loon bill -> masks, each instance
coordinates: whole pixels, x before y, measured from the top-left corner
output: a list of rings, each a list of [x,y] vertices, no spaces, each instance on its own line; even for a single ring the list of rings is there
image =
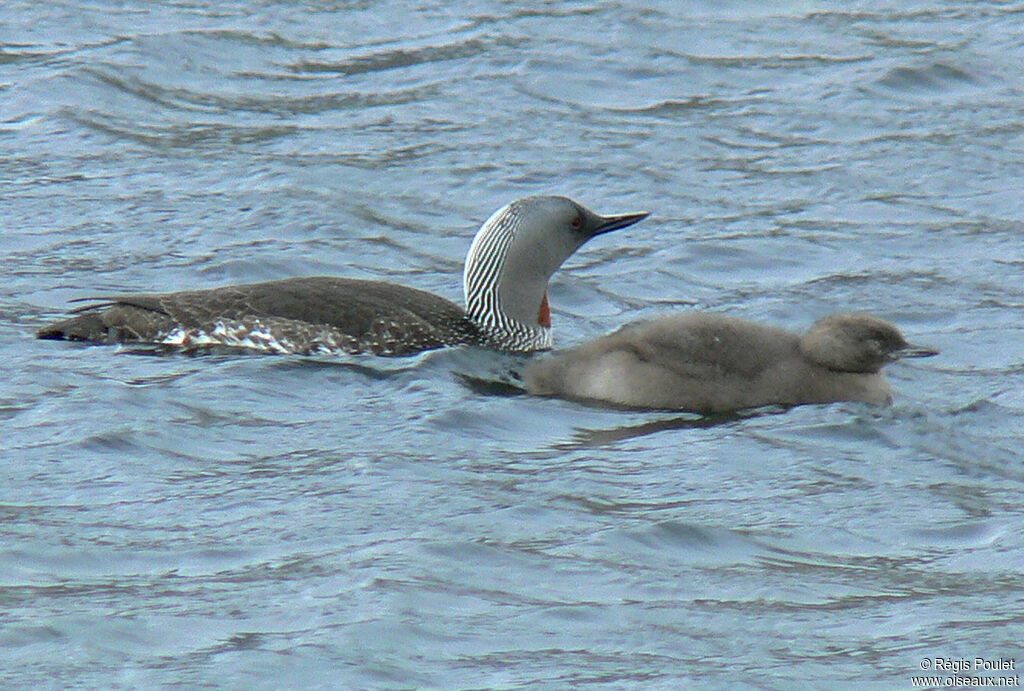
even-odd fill
[[[598,235],[630,226],[649,215],[645,212],[602,217],[564,196],[533,196],[514,201],[495,212],[479,229],[467,254],[464,271],[465,309],[444,298],[422,290],[379,281],[335,277],[303,277],[201,290],[79,298],[90,303],[73,311],[72,316],[38,329],[36,338],[83,341],[103,344],[124,343],[160,344],[190,348],[213,345],[247,348],[267,352],[308,354],[359,353],[400,356],[442,347],[469,344],[516,352],[550,349],[552,338],[547,292],[549,277],[584,243]]]

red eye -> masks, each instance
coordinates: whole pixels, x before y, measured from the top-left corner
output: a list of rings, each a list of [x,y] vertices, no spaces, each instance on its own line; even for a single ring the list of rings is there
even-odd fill
[[[582,219],[579,215],[572,220],[571,224],[573,228],[580,228],[582,224]]]

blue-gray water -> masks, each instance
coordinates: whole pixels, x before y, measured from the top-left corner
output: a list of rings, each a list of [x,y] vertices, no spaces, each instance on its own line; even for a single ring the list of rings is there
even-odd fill
[[[910,688],[923,659],[1024,658],[1024,6],[1019,3],[365,2],[96,2],[5,2],[0,9],[0,363],[0,682],[4,687],[453,688]],[[516,361],[494,353],[461,349],[406,359],[143,355],[113,348],[33,341],[33,330],[85,294],[193,288],[314,273],[383,278],[461,299],[461,263],[476,227],[499,205],[535,192],[568,194],[601,213],[652,210],[642,224],[591,242],[556,275],[550,289],[558,344],[575,344],[631,320],[684,309],[711,309],[801,330],[827,312],[863,309],[899,323],[910,340],[940,348],[942,355],[888,368],[898,397],[890,409],[838,403],[715,421],[664,413],[633,413],[523,396],[500,384]]]

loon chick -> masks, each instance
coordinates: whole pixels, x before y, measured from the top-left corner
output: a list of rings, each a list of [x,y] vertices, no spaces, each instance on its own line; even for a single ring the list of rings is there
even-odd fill
[[[132,342],[185,346],[224,345],[269,351],[308,354],[345,352],[400,356],[446,346],[473,344],[518,352],[551,348],[552,340],[547,290],[549,277],[582,245],[595,236],[632,225],[649,215],[645,212],[603,217],[562,196],[533,196],[514,201],[495,212],[479,229],[469,249],[464,268],[465,310],[449,300],[421,290],[379,281],[333,277],[304,277],[200,290],[87,298],[92,304],[76,309],[71,317],[40,328],[36,338],[76,340],[105,344]]]
[[[894,324],[862,314],[836,314],[819,319],[802,337],[778,328],[710,313],[688,313],[627,325],[617,331],[573,349],[531,362],[522,375],[529,393],[612,403],[628,407],[683,410],[705,414],[727,412],[773,404],[787,405],[855,401],[887,406],[892,400],[892,391],[880,368],[902,357],[923,357],[937,354],[937,350],[910,345]]]

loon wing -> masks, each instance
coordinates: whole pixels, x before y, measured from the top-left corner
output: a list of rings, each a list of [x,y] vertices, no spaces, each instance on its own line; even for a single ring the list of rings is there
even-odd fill
[[[102,343],[134,342],[187,344],[188,339],[252,347],[280,352],[318,352],[325,350],[401,355],[463,342],[473,342],[478,333],[459,306],[446,299],[421,290],[378,281],[330,277],[305,277],[201,290],[86,298],[92,303],[76,309],[73,317],[42,327],[36,334],[38,338],[78,340]]]

